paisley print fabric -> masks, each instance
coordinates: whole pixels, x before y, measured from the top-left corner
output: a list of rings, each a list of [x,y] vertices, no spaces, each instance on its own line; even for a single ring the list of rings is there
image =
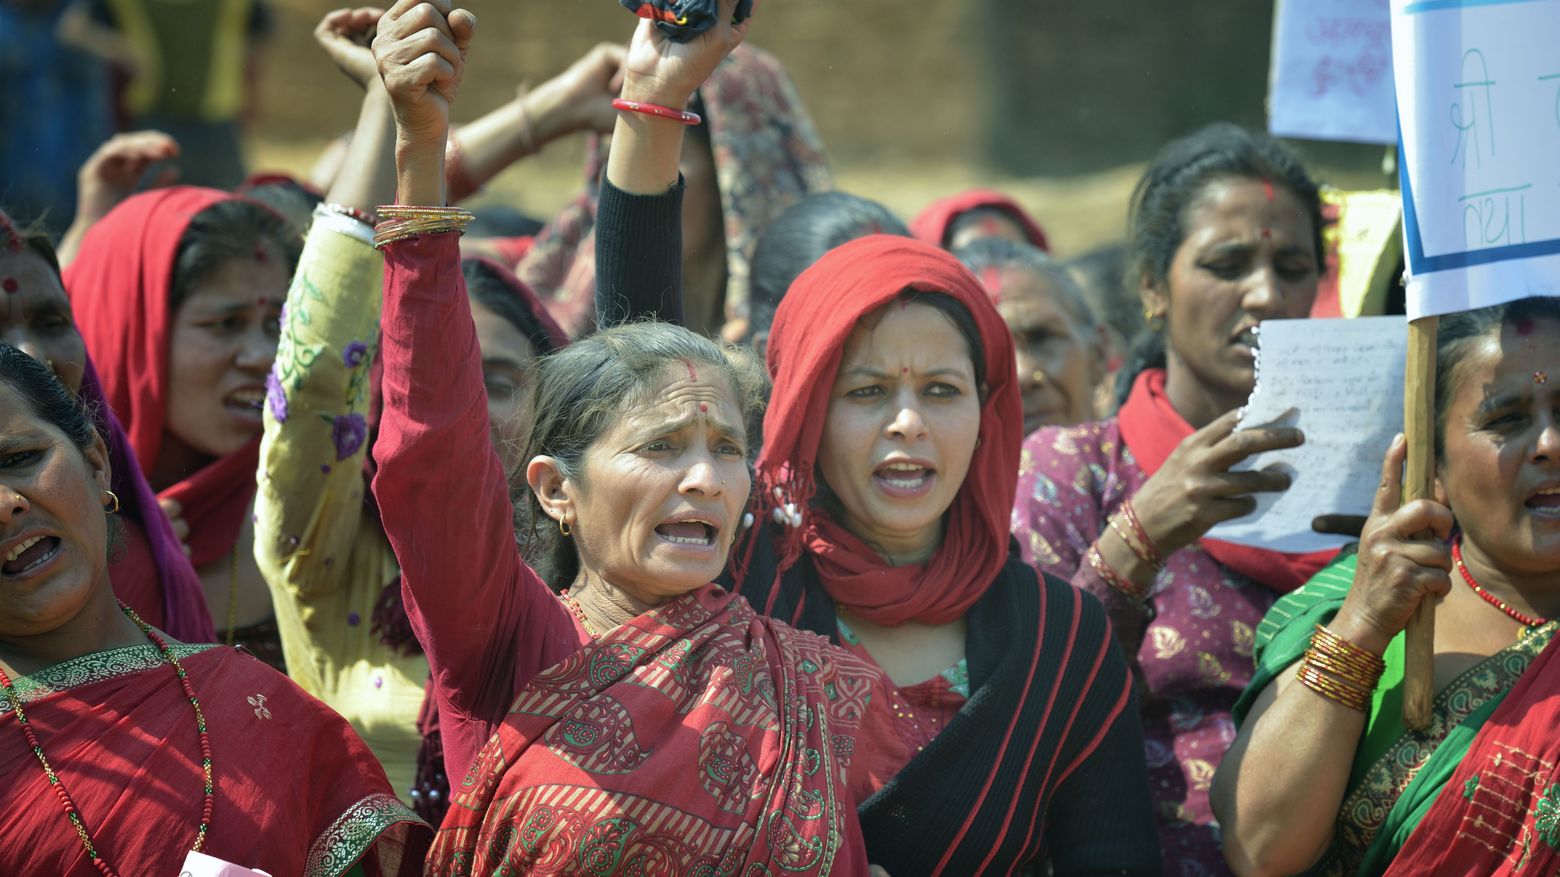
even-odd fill
[[[1230,709],[1251,677],[1254,631],[1277,594],[1220,565],[1197,544],[1172,554],[1154,582],[1147,606],[1137,605],[1106,585],[1083,560],[1086,550],[1107,526],[1107,518],[1149,478],[1123,443],[1118,422],[1114,420],[1037,431],[1024,442],[1012,525],[1023,558],[1040,570],[1068,580],[1104,602],[1114,629],[1142,684],[1143,730],[1150,781],[1167,875],[1228,874],[1208,796],[1215,770],[1235,735]]]
[[[531,680],[460,784],[429,861],[429,874],[840,874],[865,873],[865,852],[846,778],[866,708],[883,685],[881,672],[815,634],[798,632],[756,616],[747,602],[712,585],[657,608],[612,631]]]

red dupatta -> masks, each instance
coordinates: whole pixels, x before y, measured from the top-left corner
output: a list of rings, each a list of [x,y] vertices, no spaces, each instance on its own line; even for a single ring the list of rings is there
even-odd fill
[[[1147,475],[1154,475],[1180,443],[1196,431],[1174,409],[1165,391],[1166,373],[1161,369],[1148,369],[1138,375],[1128,398],[1118,414],[1123,441]],[[1338,554],[1337,549],[1306,553],[1287,553],[1204,538],[1198,543],[1220,564],[1278,593],[1289,593],[1304,584]]]
[[[993,209],[1005,214],[1022,228],[1029,243],[1042,251],[1049,251],[1048,239],[1040,225],[1011,197],[992,190],[976,189],[935,201],[914,218],[910,226],[912,237],[938,247],[946,247],[949,229],[960,216],[972,210],[984,208]]]
[[[958,619],[985,593],[1008,557],[1010,512],[1016,491],[1023,419],[1010,332],[976,278],[949,254],[927,244],[897,236],[877,235],[858,239],[833,250],[796,279],[777,309],[768,347],[768,366],[775,385],[764,423],[765,444],[758,462],[758,502],[773,507],[777,490],[804,516],[801,529],[784,528],[776,578],[807,550],[830,597],[859,616],[880,624],[895,625],[914,620],[933,625]],[[946,515],[945,541],[925,565],[890,566],[867,544],[809,503],[815,492],[814,473],[831,391],[846,342],[861,318],[892,302],[905,290],[942,293],[961,303],[971,313],[984,347],[986,391],[981,408],[979,439],[966,478]]]
[[[1481,727],[1455,771],[1386,871],[1387,877],[1425,877],[1429,875],[1553,875],[1560,871],[1560,730],[1560,699],[1554,695],[1560,685],[1560,638],[1553,639]]]
[[[84,239],[79,257],[63,274],[79,328],[102,381],[104,397],[125,428],[131,446],[144,471],[152,471],[160,454],[170,387],[168,368],[171,322],[170,299],[179,242],[194,216],[205,208],[238,197],[215,189],[181,186],[143,193],[126,200],[93,226]],[[255,441],[159,493],[160,497],[178,500],[191,527],[189,545],[196,568],[214,561],[232,551],[255,489],[259,435]]]
[[[252,656],[225,647],[172,645],[198,697],[207,724],[215,789],[212,824],[203,850],[213,856],[278,875],[340,875],[360,860],[368,874],[418,875],[431,832],[394,797],[380,764],[343,719]],[[201,814],[203,771],[194,714],[178,677],[159,652],[148,644],[85,655],[15,681],[29,722],[76,804],[100,854],[123,875],[173,875],[194,843]],[[97,875],[17,722],[11,704],[0,698],[0,835],[0,874]]]
[[[844,780],[857,731],[873,692],[881,687],[881,673],[815,635],[792,630],[755,614],[745,600],[711,585],[662,605],[616,628],[530,681],[462,781],[428,858],[428,874],[575,873],[860,875],[867,872],[864,842]]]

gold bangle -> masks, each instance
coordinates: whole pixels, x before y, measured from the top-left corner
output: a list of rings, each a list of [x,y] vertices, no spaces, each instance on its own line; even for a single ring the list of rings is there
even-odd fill
[[[1364,672],[1340,663],[1318,653],[1313,648],[1306,653],[1306,665],[1328,674],[1356,687],[1373,692],[1379,680],[1379,674]]]
[[[1342,681],[1328,675],[1307,663],[1303,662],[1297,673],[1297,677],[1302,684],[1320,696],[1353,710],[1360,712],[1367,712],[1372,692]]]
[[[1319,652],[1363,673],[1378,677],[1385,671],[1384,659],[1339,636],[1322,625],[1317,624],[1311,639],[1311,646]]]

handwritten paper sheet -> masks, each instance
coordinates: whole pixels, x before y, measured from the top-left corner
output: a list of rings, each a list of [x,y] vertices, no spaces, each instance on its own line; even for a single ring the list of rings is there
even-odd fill
[[[1404,228],[1408,270],[1407,307],[1410,318],[1471,309],[1536,295],[1560,295],[1560,66],[1560,0],[1391,0],[1395,81],[1401,125],[1400,174],[1405,207]]]
[[[1276,0],[1269,98],[1269,128],[1274,135],[1322,140],[1388,144],[1397,142],[1397,120],[1393,90],[1389,0]]]
[[[1305,435],[1305,443],[1298,448],[1256,455],[1238,469],[1281,470],[1291,475],[1291,488],[1280,494],[1258,494],[1258,509],[1253,514],[1218,525],[1207,534],[1209,538],[1291,552],[1306,552],[1341,546],[1351,539],[1312,532],[1311,519],[1322,514],[1367,514],[1371,507],[1384,454],[1394,435],[1402,430],[1406,324],[1401,316],[1348,319],[1264,321],[1260,326],[1256,386],[1241,415],[1238,429],[1273,424],[1298,427]]]

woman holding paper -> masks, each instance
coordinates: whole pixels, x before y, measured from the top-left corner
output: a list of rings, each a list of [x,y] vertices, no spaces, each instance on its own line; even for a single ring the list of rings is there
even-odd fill
[[[1255,326],[1264,319],[1305,317],[1314,298],[1323,257],[1318,189],[1294,156],[1272,140],[1229,125],[1215,125],[1168,146],[1136,187],[1131,218],[1132,267],[1152,331],[1138,345],[1120,380],[1132,389],[1117,417],[1094,423],[1040,430],[1025,442],[1012,524],[1025,560],[1100,597],[1144,684],[1143,717],[1151,785],[1165,860],[1222,872],[1223,862],[1207,794],[1215,769],[1235,734],[1229,711],[1248,679],[1253,630],[1277,596],[1300,586],[1328,559],[1247,548],[1202,538],[1214,524],[1252,511],[1255,492],[1284,490],[1289,480],[1279,473],[1229,471],[1253,453],[1298,445],[1303,439],[1295,429],[1234,430],[1238,412],[1254,386]]]
[[[1554,874],[1560,838],[1560,789],[1553,774],[1560,761],[1560,717],[1552,694],[1560,687],[1560,658],[1551,646],[1560,604],[1560,300],[1541,297],[1441,318],[1438,340],[1436,497],[1399,507],[1404,446],[1398,439],[1387,453],[1377,500],[1356,554],[1341,558],[1275,606],[1256,631],[1256,675],[1235,709],[1241,732],[1218,774],[1214,795],[1230,864],[1241,874],[1442,874]],[[1441,601],[1435,643],[1435,676],[1439,685],[1430,727],[1412,734],[1402,725],[1403,630],[1421,599]]]

